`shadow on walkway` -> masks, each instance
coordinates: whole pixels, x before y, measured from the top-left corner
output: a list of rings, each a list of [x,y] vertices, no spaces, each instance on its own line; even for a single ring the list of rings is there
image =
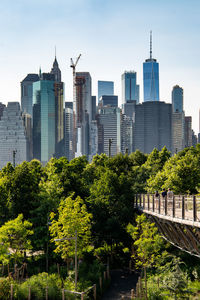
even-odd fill
[[[133,273],[134,274],[129,274],[129,271],[127,270],[114,270],[112,271],[111,272],[111,283],[110,287],[101,298],[103,300],[121,300],[121,297],[124,296],[126,300],[127,299],[131,299],[131,289],[135,289],[138,278],[138,275]]]

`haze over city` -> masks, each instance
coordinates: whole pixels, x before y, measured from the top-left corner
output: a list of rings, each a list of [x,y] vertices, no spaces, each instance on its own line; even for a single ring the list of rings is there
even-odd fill
[[[56,45],[58,62],[62,73],[62,79],[65,83],[65,100],[72,100],[72,72],[70,68],[70,57],[76,58],[80,53],[82,54],[77,71],[89,71],[92,77],[92,83],[93,95],[97,95],[97,80],[112,80],[115,84],[115,94],[119,96],[119,104],[121,104],[121,74],[126,70],[136,70],[140,87],[140,102],[143,101],[142,63],[149,57],[149,31],[153,30],[153,56],[159,62],[160,72],[160,101],[171,102],[171,92],[174,85],[179,84],[184,90],[184,108],[187,115],[191,115],[193,119],[193,128],[198,134],[198,118],[200,87],[199,83],[200,75],[200,66],[199,55],[200,49],[199,22],[200,5],[198,1],[149,1],[145,0],[139,1],[98,1],[94,0],[58,1],[45,0],[41,2],[37,0],[29,1],[19,0],[15,2],[11,1],[1,1],[0,6],[1,37],[0,48],[1,79],[0,100],[4,103],[11,101],[20,101],[20,81],[29,73],[38,73],[40,65],[43,72],[48,72],[51,68],[55,53]]]

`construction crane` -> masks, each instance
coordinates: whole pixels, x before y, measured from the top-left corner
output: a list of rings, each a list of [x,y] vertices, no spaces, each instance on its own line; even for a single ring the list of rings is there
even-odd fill
[[[75,72],[76,66],[81,56],[81,53],[76,60],[75,64],[72,58],[71,59],[71,65],[70,66],[73,70],[73,80],[75,77]]]

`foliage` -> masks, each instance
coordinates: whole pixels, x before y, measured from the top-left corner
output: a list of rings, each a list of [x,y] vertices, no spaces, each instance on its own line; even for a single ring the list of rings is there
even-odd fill
[[[77,234],[78,256],[81,257],[84,251],[88,250],[91,234],[91,225],[92,215],[87,212],[87,208],[82,199],[79,196],[74,199],[71,197],[62,200],[58,208],[58,219],[56,215],[53,211],[50,215],[51,222],[50,231],[51,236],[53,237],[52,242],[55,242],[56,246],[55,252],[60,253],[63,259],[67,259],[69,257],[73,257],[75,252],[75,237]],[[61,241],[55,241],[55,239],[59,239]]]
[[[0,278],[0,299],[9,300],[10,300],[11,283],[13,283],[11,279],[9,278]]]
[[[32,248],[31,243],[29,239],[29,236],[33,234],[33,231],[29,228],[33,227],[31,223],[27,221],[23,221],[23,215],[21,214],[15,219],[7,222],[2,226],[0,228],[0,243],[2,247],[3,251],[1,252],[0,253],[0,259],[3,263],[7,263],[12,258],[14,258],[15,262],[19,261],[22,256],[22,252],[28,250]]]
[[[48,287],[48,299],[51,300],[57,300],[61,299],[61,294],[62,282],[58,275],[54,274],[49,275],[46,273],[40,273],[40,274],[32,276],[32,277],[20,285],[18,286],[17,293],[17,299],[23,300],[27,299],[29,288],[31,289],[31,299],[35,300],[44,299],[45,299],[46,291],[46,287]]]
[[[159,265],[162,261],[164,256],[166,256],[166,252],[161,252],[164,247],[164,241],[158,232],[158,230],[154,223],[152,223],[146,219],[145,215],[140,215],[142,216],[137,216],[136,220],[136,224],[135,228],[132,224],[127,225],[127,230],[132,237],[134,241],[133,245],[134,249],[133,250],[134,252],[132,256],[135,260],[137,267],[147,268]]]

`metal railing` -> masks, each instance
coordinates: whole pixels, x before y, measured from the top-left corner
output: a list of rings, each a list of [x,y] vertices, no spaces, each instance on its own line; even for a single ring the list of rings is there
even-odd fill
[[[142,210],[149,211],[162,215],[180,219],[184,220],[188,220],[196,222],[200,222],[200,196],[190,195],[175,195],[172,197],[166,197],[168,196],[162,197],[160,194],[157,198],[154,194],[136,194],[134,200],[134,207],[138,208]]]

